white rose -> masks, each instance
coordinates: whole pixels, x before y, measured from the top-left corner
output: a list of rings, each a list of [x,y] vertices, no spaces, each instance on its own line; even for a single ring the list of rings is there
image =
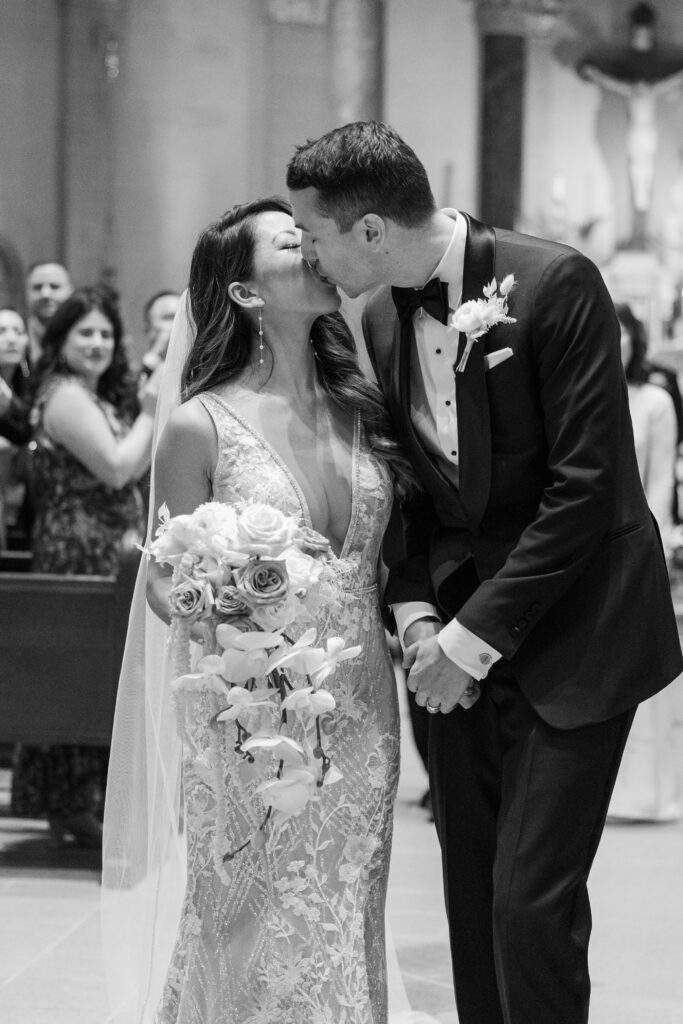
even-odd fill
[[[212,554],[219,559],[226,549],[235,547],[237,540],[237,516],[235,510],[231,506],[218,502],[207,502],[197,507],[190,517],[190,526],[193,536],[195,549]]]
[[[478,300],[472,300],[463,304],[456,310],[452,316],[451,321],[452,326],[457,330],[466,334],[473,334],[477,332],[484,332],[487,328],[486,316]]]
[[[291,543],[298,529],[296,522],[277,509],[263,503],[256,503],[246,507],[239,516],[237,522],[241,545],[254,553],[276,555]]]
[[[295,592],[304,591],[319,582],[322,570],[322,563],[295,547],[289,547],[280,553],[280,559],[285,562],[290,585]]]

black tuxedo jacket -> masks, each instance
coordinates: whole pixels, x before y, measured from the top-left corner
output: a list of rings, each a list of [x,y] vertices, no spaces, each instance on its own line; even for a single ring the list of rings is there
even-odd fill
[[[636,462],[626,387],[620,357],[619,329],[611,300],[596,266],[569,247],[486,226],[469,217],[462,301],[482,297],[484,284],[513,273],[517,283],[509,298],[509,313],[517,322],[494,327],[473,345],[464,373],[454,373],[459,437],[459,484],[456,489],[425,448],[410,421],[411,346],[402,346],[390,290],[384,287],[370,297],[364,315],[365,339],[399,436],[425,490],[419,499],[404,503],[405,555],[390,571],[385,601],[428,600],[493,646],[511,663],[521,688],[539,714],[553,726],[569,728],[604,720],[638,703],[669,683],[683,667],[666,566],[656,525],[646,503]],[[514,355],[486,372],[483,355],[509,346]]]

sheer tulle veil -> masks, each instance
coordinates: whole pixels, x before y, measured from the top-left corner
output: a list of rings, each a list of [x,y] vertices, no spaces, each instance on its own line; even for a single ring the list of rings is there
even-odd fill
[[[106,976],[110,1002],[116,1024],[151,1024],[158,1003],[177,928],[185,880],[184,844],[179,830],[180,798],[180,749],[170,697],[170,653],[168,649],[168,628],[152,613],[146,603],[147,559],[142,556],[133,597],[115,712],[105,806],[101,917]],[[152,468],[158,440],[173,409],[179,405],[182,370],[195,335],[185,292],[174,323],[164,368],[154,424]],[[156,511],[152,470],[148,538],[153,534]]]
[[[181,827],[181,751],[171,700],[171,663],[167,627],[151,612],[146,603],[147,559],[143,554],[134,592],[116,705],[105,806],[101,914],[105,971],[111,1011],[110,1024],[153,1024],[175,940],[185,885],[185,850]],[[186,292],[174,323],[163,374],[154,427],[148,541],[153,534],[156,515],[154,487],[154,452],[169,415],[180,403],[181,374],[195,334]],[[387,962],[391,1024],[439,1024],[434,1019],[409,1007],[390,933],[387,926]]]

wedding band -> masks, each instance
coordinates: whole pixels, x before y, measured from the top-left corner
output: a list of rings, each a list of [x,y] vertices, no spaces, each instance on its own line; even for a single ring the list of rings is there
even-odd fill
[[[427,702],[425,706],[426,711],[431,714],[439,713],[440,710],[440,706],[434,706]]]

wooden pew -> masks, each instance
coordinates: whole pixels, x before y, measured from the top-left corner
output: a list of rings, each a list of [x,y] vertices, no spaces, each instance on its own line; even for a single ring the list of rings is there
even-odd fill
[[[126,633],[129,610],[140,552],[131,550],[123,554],[118,577],[49,575],[22,571],[0,572],[0,743],[22,742],[36,744],[76,743],[107,746],[110,741],[117,686]]]

